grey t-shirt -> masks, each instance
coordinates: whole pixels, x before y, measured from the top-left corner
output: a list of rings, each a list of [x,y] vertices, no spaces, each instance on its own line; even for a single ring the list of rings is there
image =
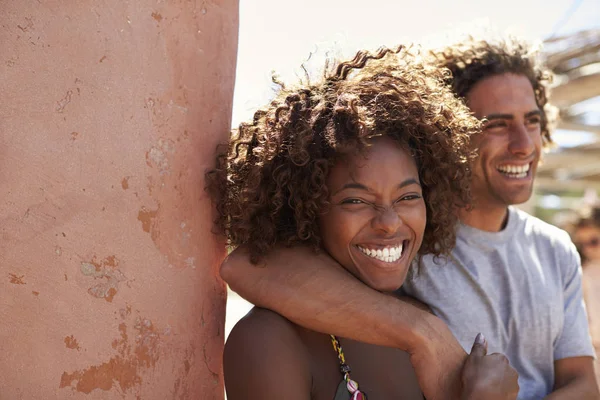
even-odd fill
[[[458,227],[457,242],[450,258],[434,260],[431,256],[425,257],[419,270],[404,285],[400,291],[428,304],[436,315],[446,322],[465,350],[469,352],[477,333],[482,332],[488,341],[488,354],[499,352],[505,354],[519,374],[520,399],[540,399],[552,391],[554,380],[554,360],[579,356],[594,356],[582,294],[580,259],[567,233],[519,210],[510,207],[508,222],[504,230],[494,233],[482,231],[462,224]]]

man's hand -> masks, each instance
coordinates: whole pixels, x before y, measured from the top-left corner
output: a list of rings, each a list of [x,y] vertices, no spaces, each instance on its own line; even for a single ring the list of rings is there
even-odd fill
[[[498,353],[487,355],[487,342],[481,333],[477,335],[470,354],[466,362],[462,373],[463,393],[461,398],[464,400],[501,400],[516,399],[519,390],[518,379],[518,374],[510,365],[507,358],[503,355]]]
[[[421,339],[407,350],[410,354],[410,359],[416,373],[420,388],[428,400],[455,400],[460,398],[462,393],[461,376],[467,357],[466,353],[443,321],[431,314],[428,318],[422,318],[417,326]],[[401,298],[406,302],[407,298]]]

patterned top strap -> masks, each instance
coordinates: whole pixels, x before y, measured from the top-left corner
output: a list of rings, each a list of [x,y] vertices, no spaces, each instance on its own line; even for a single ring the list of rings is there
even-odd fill
[[[359,387],[357,382],[351,379],[350,375],[351,369],[346,362],[344,353],[340,342],[336,336],[330,335],[332,345],[337,355],[340,366],[340,370],[346,383],[346,387],[348,391],[351,395],[351,400],[367,400],[366,394],[365,394],[359,390]]]

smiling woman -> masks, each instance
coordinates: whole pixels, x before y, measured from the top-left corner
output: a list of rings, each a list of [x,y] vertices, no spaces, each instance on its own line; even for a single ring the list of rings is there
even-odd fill
[[[241,124],[218,161],[218,168],[208,173],[209,188],[215,197],[219,214],[217,224],[232,246],[246,246],[254,263],[279,246],[307,245],[317,252],[326,253],[364,283],[377,290],[391,292],[402,285],[414,259],[423,254],[447,255],[455,241],[456,208],[466,206],[469,201],[470,137],[479,130],[479,123],[442,82],[445,77],[443,70],[421,64],[418,58],[406,51],[396,52],[382,48],[376,55],[360,51],[353,60],[340,63],[316,83],[288,87],[282,84],[277,98],[265,108],[256,112],[252,122]],[[266,399],[359,399],[366,392],[375,398],[423,398],[406,353],[399,350],[360,343],[307,330],[270,311],[255,309],[236,325],[228,338],[224,358],[226,387],[229,400],[256,398]],[[352,379],[346,362],[352,362]]]

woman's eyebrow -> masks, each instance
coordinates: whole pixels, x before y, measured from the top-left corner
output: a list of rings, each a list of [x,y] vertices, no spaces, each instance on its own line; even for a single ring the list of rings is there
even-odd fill
[[[369,192],[373,191],[368,187],[360,183],[356,182],[352,182],[344,185],[337,191],[332,195],[334,195],[346,189],[356,189],[363,190]]]
[[[363,184],[356,182],[352,182],[344,185],[337,191],[332,195],[335,195],[344,190],[349,189],[354,189],[363,190],[368,192],[372,192],[372,189]],[[397,186],[398,189],[403,188],[407,186],[415,184],[416,185],[421,186],[420,182],[414,178],[408,178]]]
[[[408,178],[410,179],[406,179],[405,181],[398,185],[398,188],[402,188],[410,185],[415,184],[419,186],[421,186],[420,182],[417,179],[413,178]]]

